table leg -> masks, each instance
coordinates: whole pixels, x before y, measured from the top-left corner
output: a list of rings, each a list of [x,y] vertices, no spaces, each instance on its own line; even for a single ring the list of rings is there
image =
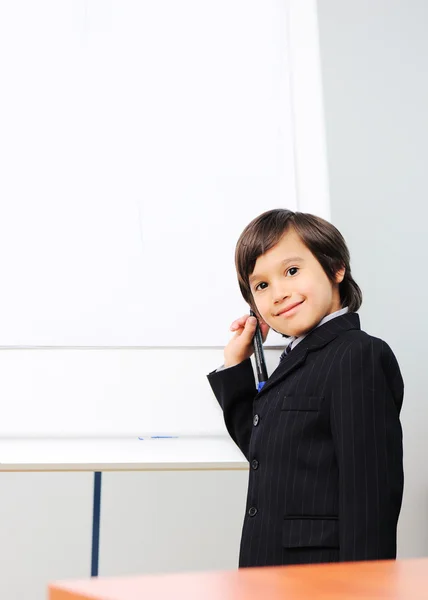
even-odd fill
[[[100,525],[101,491],[101,472],[94,472],[94,484],[93,507],[92,545],[91,570],[91,577],[95,577],[98,576],[99,550]]]

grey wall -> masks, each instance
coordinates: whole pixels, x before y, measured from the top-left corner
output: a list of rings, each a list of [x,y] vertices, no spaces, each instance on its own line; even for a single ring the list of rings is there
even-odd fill
[[[386,340],[396,352],[405,380],[406,392],[402,419],[404,431],[405,471],[405,495],[399,530],[399,556],[420,556],[428,554],[428,475],[426,434],[428,419],[428,389],[425,350],[428,338],[428,319],[427,314],[428,288],[426,275],[428,254],[427,192],[428,98],[428,2],[424,0],[318,0],[318,9],[331,202],[331,219],[349,242],[355,276],[364,293],[364,302],[361,314],[363,329]]]
[[[248,471],[182,471],[178,472],[140,472],[104,473],[102,489],[99,570],[100,577],[163,572],[226,570],[237,568],[241,529],[244,516]],[[92,532],[93,473],[2,473],[0,479],[0,599],[11,600],[42,600],[46,598],[48,583],[57,580],[81,579],[90,577]]]

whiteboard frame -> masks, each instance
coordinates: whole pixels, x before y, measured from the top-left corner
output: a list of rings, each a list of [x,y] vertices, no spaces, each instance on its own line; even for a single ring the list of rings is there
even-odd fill
[[[290,83],[294,136],[297,201],[299,211],[310,212],[328,220],[330,219],[330,208],[328,174],[325,125],[318,21],[316,0],[287,0],[288,43],[290,75]]]

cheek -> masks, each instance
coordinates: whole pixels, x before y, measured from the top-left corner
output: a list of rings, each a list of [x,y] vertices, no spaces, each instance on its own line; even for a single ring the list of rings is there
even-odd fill
[[[265,297],[262,298],[258,297],[256,301],[253,295],[253,299],[258,310],[258,311],[263,318],[268,314],[269,314],[269,303]]]
[[[311,311],[315,311],[317,313],[320,311],[324,311],[326,307],[330,305],[332,297],[329,289],[324,287],[320,287],[312,290],[308,297],[308,307]]]
[[[316,294],[316,290],[317,286],[313,282],[309,281],[302,281],[302,283],[299,287],[298,291],[301,296],[310,301],[314,296]]]
[[[299,289],[299,293],[306,298],[309,303],[314,303],[318,304],[321,300],[326,299],[331,295],[331,291],[324,281],[320,279],[315,280],[302,282],[302,284]]]

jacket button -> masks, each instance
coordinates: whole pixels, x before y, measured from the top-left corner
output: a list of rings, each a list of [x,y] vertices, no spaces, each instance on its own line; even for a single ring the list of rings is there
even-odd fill
[[[253,507],[252,506],[249,510],[249,513],[248,513],[250,517],[254,517],[257,513],[258,512],[257,508]]]
[[[251,465],[252,469],[256,470],[257,468],[258,470],[259,465],[259,461],[255,459],[253,461],[252,459]]]
[[[256,414],[253,419],[253,425],[256,426],[258,425],[259,421],[259,416],[260,415]]]

